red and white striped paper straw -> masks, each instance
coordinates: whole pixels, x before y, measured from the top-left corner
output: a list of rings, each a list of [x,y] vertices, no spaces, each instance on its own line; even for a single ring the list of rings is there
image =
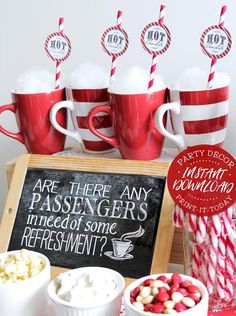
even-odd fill
[[[210,234],[210,247],[208,270],[208,276],[207,285],[208,293],[210,294],[214,293],[213,292],[215,281],[217,265],[217,261],[218,257],[217,258],[218,252],[218,238],[213,231],[214,228],[212,226]]]
[[[197,236],[193,235],[192,258],[191,257],[192,262],[191,266],[192,272],[191,270],[192,277],[196,278],[200,277],[199,276],[201,261],[200,259],[201,255],[201,249],[199,245],[196,241],[196,237]]]
[[[233,212],[233,208],[231,205],[231,207],[227,209],[227,210],[222,213],[223,232],[224,235],[230,235],[232,230],[232,220]]]
[[[185,215],[183,209],[181,208],[176,204],[173,211],[173,216],[172,216],[174,224],[176,227],[183,228],[184,226]]]
[[[209,253],[210,263],[208,270],[210,278],[207,284],[208,284],[208,289],[210,294],[213,292],[214,282],[215,284],[214,277],[212,276],[216,275],[216,266],[220,264],[221,270],[222,271],[217,273],[216,281],[217,287],[216,285],[217,292],[220,297],[224,296],[224,262],[222,262],[222,257],[220,257],[220,252],[221,254],[225,253],[225,244],[223,243],[223,239],[219,239],[222,232],[222,227],[220,215],[216,214],[217,215],[213,215],[211,225],[210,251]],[[211,269],[212,271],[209,270]]]
[[[220,236],[222,231],[222,227],[220,215],[216,214],[217,215],[213,215],[212,218],[212,234],[213,234],[217,237],[219,237]]]
[[[57,60],[56,63],[56,68],[55,85],[55,89],[59,89],[60,88],[61,76],[61,62]],[[64,31],[64,19],[65,18],[61,17],[59,19],[59,31],[62,35]]]
[[[188,231],[191,232],[195,232],[197,228],[197,216],[193,214],[189,214],[188,219]]]
[[[209,254],[206,250],[204,244],[202,244],[201,254],[201,259],[199,269],[199,274],[198,278],[202,281],[204,285],[207,285],[208,274],[208,270]]]
[[[112,62],[110,74],[110,83],[114,82],[115,78],[116,71],[117,65],[117,57],[115,56],[112,57]],[[122,19],[123,13],[120,9],[117,14],[117,21],[116,26],[119,28],[121,28]]]
[[[226,245],[226,237],[223,235],[222,234],[219,238],[218,251],[217,260],[218,264],[217,269],[217,279],[216,286],[217,296],[222,299],[225,297],[225,263]]]
[[[166,10],[166,6],[165,5],[161,5],[160,10],[158,23],[161,24],[165,23],[164,22],[164,19]]]
[[[153,87],[155,74],[156,69],[157,65],[157,59],[158,55],[157,54],[153,54],[152,57],[152,62],[150,70],[150,74],[148,86],[148,90],[149,90]],[[161,5],[160,10],[158,24],[163,24],[166,10],[166,6],[165,5]]]
[[[213,85],[214,76],[215,76],[216,67],[217,59],[213,58],[211,62],[210,71],[208,79],[208,89],[211,89]],[[224,25],[226,15],[227,7],[226,5],[223,5],[221,10],[219,24],[220,27],[223,27]]]
[[[196,236],[196,238],[197,242],[202,243],[204,242],[205,237],[207,233],[207,227],[208,217],[206,216],[199,216],[198,221]]]
[[[176,208],[176,204],[172,212],[172,221],[175,227],[176,225],[177,227],[178,219],[178,212]]]
[[[229,302],[230,301],[232,300],[234,292],[233,281],[233,280],[235,276],[234,272],[235,260],[235,242],[234,238],[231,233],[231,235],[226,236],[226,253],[225,272],[225,300]]]

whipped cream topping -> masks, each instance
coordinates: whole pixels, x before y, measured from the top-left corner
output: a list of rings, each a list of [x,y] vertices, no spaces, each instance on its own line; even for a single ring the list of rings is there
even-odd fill
[[[56,284],[56,292],[57,296],[63,300],[79,306],[91,306],[104,303],[108,301],[112,297],[116,294],[117,290],[117,285],[114,277],[110,273],[106,272],[102,272],[95,270],[89,272],[78,274],[74,273],[73,270],[71,272],[65,273],[60,274],[55,280]]]

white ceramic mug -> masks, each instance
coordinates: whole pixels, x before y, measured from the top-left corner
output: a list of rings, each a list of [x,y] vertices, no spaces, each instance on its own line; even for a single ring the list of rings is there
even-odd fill
[[[201,144],[207,144],[222,147],[226,134],[226,130],[228,118],[229,106],[229,86],[219,88],[194,91],[186,91],[170,90],[170,101],[173,103],[168,103],[161,106],[158,110],[155,117],[156,123],[159,130],[162,134],[173,141],[178,147],[180,151],[188,147]],[[170,111],[170,116],[172,128],[174,133],[170,133],[163,125],[163,118],[167,111]]]

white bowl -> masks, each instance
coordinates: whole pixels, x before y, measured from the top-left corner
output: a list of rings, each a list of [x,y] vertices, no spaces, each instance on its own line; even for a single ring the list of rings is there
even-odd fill
[[[109,272],[112,276],[116,282],[117,286],[117,290],[115,294],[108,299],[105,303],[102,302],[99,304],[91,306],[80,306],[66,301],[58,297],[56,293],[56,287],[57,283],[55,279],[51,281],[48,287],[48,291],[50,310],[50,315],[63,316],[120,316],[120,311],[123,292],[125,285],[125,281],[121,274],[113,270],[101,267],[85,267],[76,269],[63,273],[63,275],[70,273],[72,273],[77,276],[84,273],[95,272],[99,275],[103,273]]]
[[[47,297],[46,292],[48,284],[50,280],[50,263],[47,257],[37,252],[26,250],[31,254],[41,258],[44,261],[45,265],[44,269],[36,275],[28,279],[22,281],[18,281],[14,283],[10,283],[0,284],[0,316],[40,316],[44,315],[45,307],[47,303]],[[9,254],[13,254],[18,252],[21,250],[17,250],[0,254],[0,258]]]
[[[202,297],[200,302],[193,307],[183,312],[180,312],[174,315],[181,316],[207,316],[208,314],[208,304],[209,296],[206,288],[203,284],[203,283],[191,277],[185,275],[181,275],[183,281],[189,281],[193,284],[199,287],[201,292]],[[130,302],[130,294],[132,290],[140,285],[143,281],[147,279],[152,278],[156,279],[156,278],[161,275],[165,275],[169,280],[171,277],[172,273],[165,273],[161,274],[158,274],[146,276],[135,281],[129,285],[126,289],[124,293],[124,301],[126,313],[126,316],[149,316],[153,315],[158,316],[162,315],[163,316],[163,314],[159,314],[137,310]]]

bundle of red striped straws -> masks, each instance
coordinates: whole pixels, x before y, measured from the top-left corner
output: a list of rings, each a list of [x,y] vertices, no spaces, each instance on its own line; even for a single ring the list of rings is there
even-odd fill
[[[236,241],[236,210],[235,206],[229,207],[226,211],[211,217],[202,216],[198,216],[191,214],[185,214],[183,210],[177,206],[176,206],[173,213],[173,220],[176,227],[184,227],[186,224],[188,233],[191,234],[191,249],[188,258],[189,262],[185,262],[185,265],[193,277],[194,277],[202,281],[206,286],[210,295],[211,295],[226,302],[231,302],[234,295],[234,276],[236,272],[236,250],[234,246]],[[189,249],[185,251],[189,252]]]

